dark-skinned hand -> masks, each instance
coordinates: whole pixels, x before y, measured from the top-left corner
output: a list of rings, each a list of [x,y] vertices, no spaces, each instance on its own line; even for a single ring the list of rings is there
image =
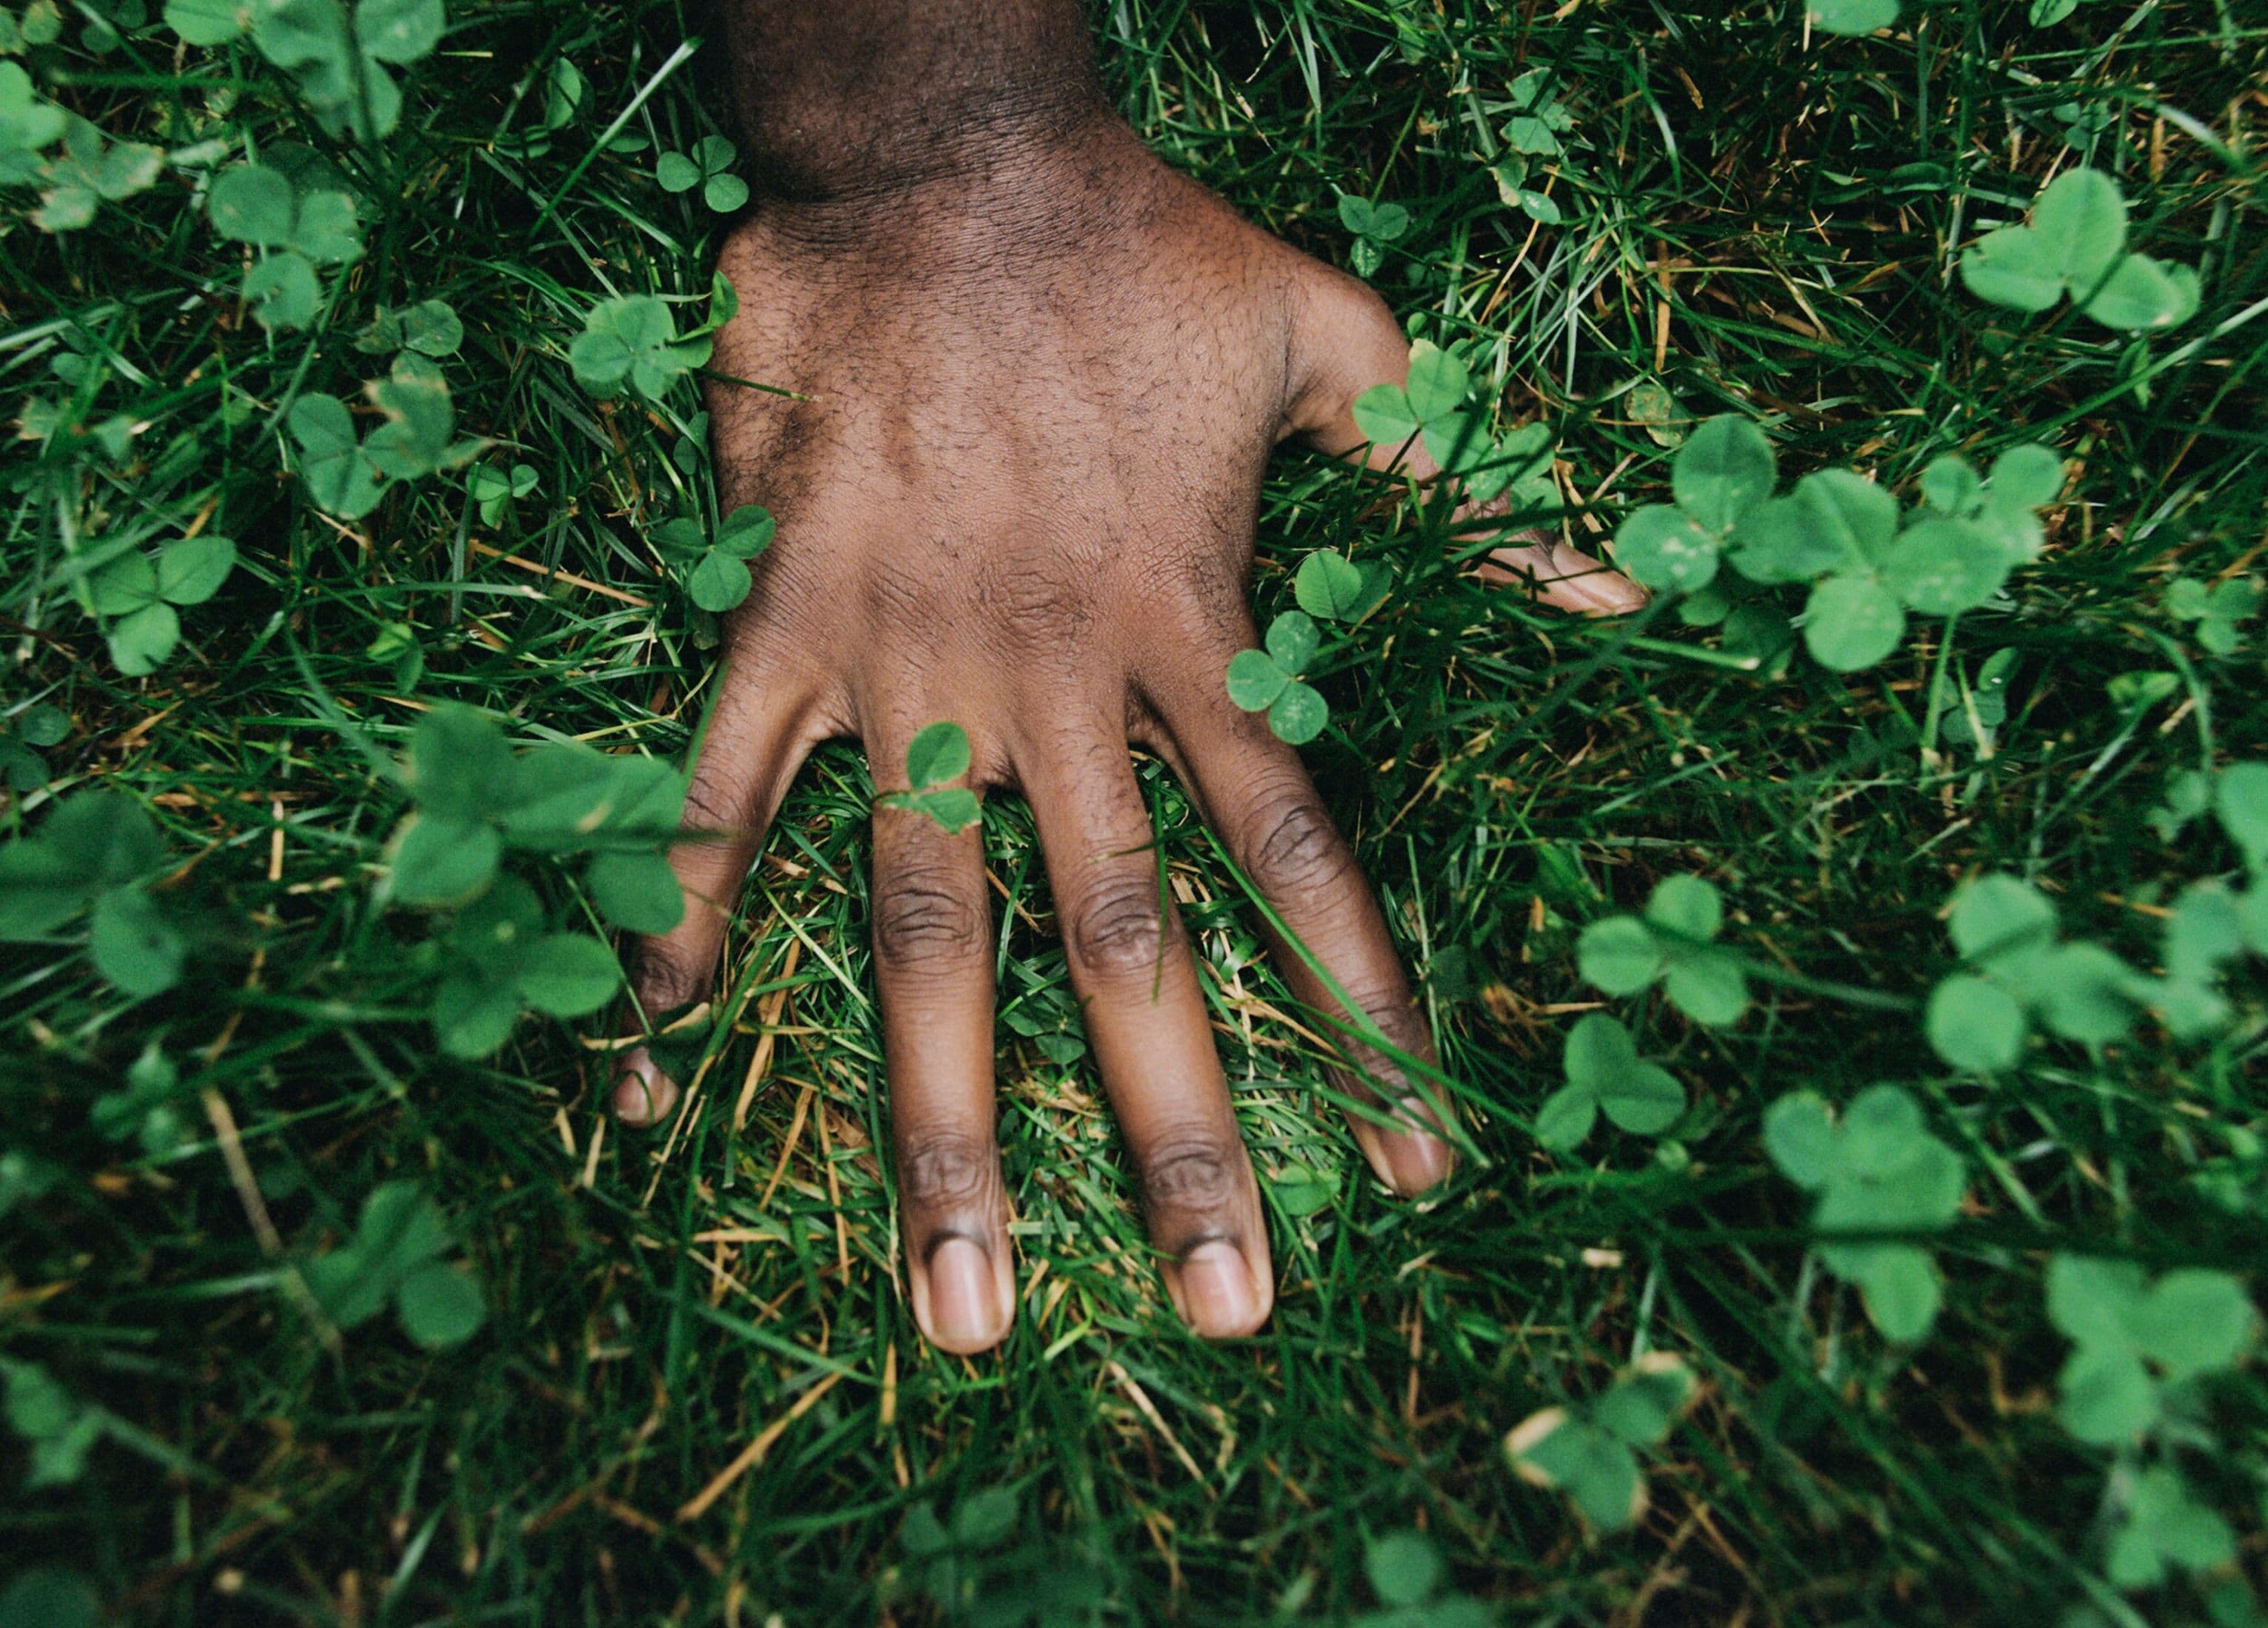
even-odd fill
[[[1269,1316],[1274,1281],[1259,1196],[1214,1049],[1192,957],[1161,890],[1129,744],[1161,757],[1277,915],[1395,1049],[1431,1063],[1435,1054],[1378,906],[1293,751],[1228,700],[1223,678],[1233,655],[1258,642],[1245,596],[1259,489],[1272,447],[1293,435],[1336,455],[1363,449],[1350,404],[1367,386],[1404,379],[1410,347],[1382,301],[1361,284],[1249,225],[1211,194],[1160,164],[1117,120],[1098,115],[967,172],[925,181],[879,224],[856,202],[764,202],[722,251],[740,312],[718,337],[713,370],[792,390],[795,398],[711,384],[714,451],[725,505],[766,504],[779,529],[725,639],[725,671],[688,799],[688,825],[727,836],[675,848],[688,911],[677,930],[639,946],[634,988],[649,1017],[704,997],[716,973],[725,928],[764,830],[807,752],[830,737],[863,741],[879,793],[904,788],[907,744],[923,726],[950,719],[968,730],[976,790],[1022,795],[1035,816],[1075,994],[1138,1182],[1163,1280],[1187,1323],[1211,1338],[1250,1334]],[[873,821],[872,927],[899,1200],[915,1316],[930,1341],[954,1353],[984,1351],[1006,1335],[1017,1296],[995,1131],[992,919],[977,828],[950,835],[923,814],[878,805]],[[1371,1167],[1397,1193],[1418,1194],[1449,1174],[1437,1101],[1384,1054],[1350,1042],[1341,1088],[1384,1111],[1352,1123]],[[1540,546],[1498,554],[1550,603],[1593,612],[1633,609],[1640,592],[1580,553]],[[641,1047],[623,1051],[613,1100],[624,1121],[651,1125],[673,1111],[680,1093]],[[1282,952],[1281,973],[1302,1002],[1342,1016],[1340,1000],[1298,953]]]

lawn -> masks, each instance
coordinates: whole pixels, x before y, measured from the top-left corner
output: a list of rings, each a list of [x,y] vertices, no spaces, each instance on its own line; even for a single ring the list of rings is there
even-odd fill
[[[1008,1344],[970,1360],[926,1348],[904,1300],[867,937],[867,766],[849,744],[815,755],[756,865],[711,1007],[675,1036],[689,1105],[661,1132],[624,1133],[605,1109],[613,962],[709,699],[718,517],[696,370],[731,300],[710,265],[737,203],[714,18],[662,4],[361,0],[357,33],[322,0],[119,0],[0,12],[0,377],[8,407],[0,705],[0,1628],[95,1623],[1805,1623],[2258,1624],[2268,1559],[2268,1397],[2252,1362],[2268,1235],[2268,643],[2258,581],[2268,538],[2268,11],[2257,1],[1780,0],[1265,0],[1249,8],[1123,0],[1093,8],[1105,82],[1148,141],[1270,231],[1368,278],[1465,376],[1496,436],[1552,450],[1513,504],[1657,587],[1638,617],[1584,623],[1482,581],[1451,497],[1307,453],[1279,456],[1264,494],[1251,593],[1263,625],[1296,605],[1301,562],[1336,551],[1383,594],[1311,664],[1330,722],[1305,751],[1414,968],[1470,1148],[1450,1186],[1413,1204],[1377,1185],[1329,1096],[1327,1032],[1278,980],[1242,885],[1160,764],[1138,764],[1268,1207],[1280,1294],[1258,1337],[1201,1344],[1166,1302],[1072,1001],[1029,817],[1011,799],[983,814],[999,927],[1000,1120],[1025,1300]],[[400,831],[460,833],[460,887],[413,886]],[[585,819],[526,813],[546,785]]]

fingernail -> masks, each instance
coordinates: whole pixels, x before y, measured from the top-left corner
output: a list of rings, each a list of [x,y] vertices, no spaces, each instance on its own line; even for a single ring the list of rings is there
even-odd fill
[[[928,1266],[931,1334],[934,1344],[956,1353],[972,1353],[997,1344],[1001,1333],[997,1283],[990,1260],[979,1244],[966,1237],[948,1236],[933,1250]]]
[[[618,1118],[626,1125],[636,1126],[652,1126],[666,1118],[677,1101],[679,1092],[674,1082],[656,1066],[642,1048],[629,1054],[622,1061],[615,1081],[612,1100]]]
[[[1455,1158],[1451,1148],[1439,1138],[1422,1133],[1406,1133],[1381,1138],[1381,1153],[1388,1168],[1387,1176],[1390,1185],[1401,1195],[1416,1195],[1442,1183],[1452,1173]]]
[[[1215,1338],[1251,1332],[1260,1311],[1259,1297],[1241,1253],[1226,1242],[1204,1243],[1184,1258],[1180,1271],[1183,1299],[1189,1323],[1198,1333]]]

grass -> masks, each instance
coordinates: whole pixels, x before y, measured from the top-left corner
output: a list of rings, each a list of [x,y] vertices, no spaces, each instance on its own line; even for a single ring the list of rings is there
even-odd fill
[[[2149,816],[2176,777],[2268,749],[2258,628],[2222,658],[2163,609],[2174,578],[2256,569],[2268,509],[2257,157],[2268,19],[2232,0],[2083,6],[2031,27],[2020,4],[1913,4],[1894,33],[1806,42],[1799,6],[1278,0],[1249,10],[1119,0],[1096,17],[1108,84],[1170,160],[1303,248],[1344,263],[1337,190],[1405,204],[1374,281],[1426,335],[1472,345],[1508,422],[1553,427],[1576,539],[1598,546],[1629,506],[1660,499],[1679,418],[1754,416],[1787,473],[1855,466],[1909,496],[1925,464],[2032,439],[2074,462],[2049,547],[1994,605],[1849,678],[1793,663],[1745,671],[1659,600],[1635,626],[1532,611],[1460,573],[1440,519],[1388,482],[1302,455],[1270,478],[1255,585],[1263,614],[1289,603],[1288,569],[1320,545],[1392,564],[1399,585],[1323,683],[1335,716],[1308,755],[1412,962],[1480,1158],[1418,1206],[1377,1190],[1322,1096],[1320,1045],[1257,947],[1255,913],[1177,788],[1144,764],[1165,859],[1270,1199],[1282,1288],[1271,1324],[1230,1346],[1181,1332],[1147,1260],[1129,1177],[1092,1070],[1002,1031],[1001,1133],[1026,1300],[997,1356],[941,1359],[922,1345],[898,1274],[878,1032],[867,972],[864,760],[822,749],[790,797],[729,941],[728,978],[691,1106],[666,1135],[625,1136],[603,1113],[602,1023],[526,1022],[477,1064],[438,1055],[427,1022],[434,927],[381,904],[384,844],[404,803],[387,769],[423,708],[466,700],[524,742],[686,749],[706,694],[714,624],[688,605],[644,529],[712,501],[690,385],[652,409],[576,384],[565,352],[600,298],[652,292],[703,312],[720,224],[652,169],[715,128],[695,77],[717,54],[714,23],[669,5],[460,5],[439,51],[409,71],[401,128],[371,148],[330,141],[249,47],[179,51],[172,32],[119,13],[124,38],[99,55],[77,18],[29,60],[46,91],[117,138],[307,143],[360,195],[367,253],[327,278],[328,317],[271,336],[178,166],[90,228],[0,230],[0,378],[27,405],[1,477],[10,717],[39,703],[70,719],[10,825],[37,830],[46,804],[111,787],[150,807],[175,858],[162,891],[198,941],[170,993],[132,1000],[98,975],[77,927],[0,951],[0,1348],[102,1412],[84,1473],[0,1510],[0,1571],[61,1566],[120,1621],[927,1622],[1039,1579],[1093,1580],[1104,1621],[1345,1621],[1377,1602],[1366,1542],[1410,1527],[1429,1534],[1456,1587],[1530,1623],[2255,1622],[2268,1400],[2257,1377],[2218,1380],[2152,1449],[2090,1448],[2058,1421],[2055,1380],[2069,1344],[2046,1318],[2054,1250],[2245,1271],[2268,1258],[2261,1042],[2268,990],[2252,963],[2230,979],[2235,1016],[2209,1039],[2041,1043],[1998,1077],[1938,1060],[1918,1015],[1952,966],[1943,907],[1965,877],[2005,869],[2055,898],[2068,930],[2155,964],[2160,920],[2182,886],[2234,870],[2209,819],[2165,835]],[[1807,1248],[1805,1197],[1767,1159],[1759,1126],[1782,1093],[1904,1084],[1968,1177],[1961,1220],[1936,1242],[1946,1305],[1926,1342],[1886,1343]],[[1693,1104],[1669,1137],[1596,1132],[1578,1157],[1543,1150],[1529,1133],[1576,1016],[1600,1007],[1573,942],[1585,924],[1694,872],[1721,889],[1758,1001],[1737,1026],[1690,1024],[1656,994],[1609,1002]],[[440,297],[467,338],[443,364],[461,434],[490,437],[541,484],[491,525],[462,473],[409,481],[351,524],[319,514],[281,469],[284,407],[298,393],[352,399],[385,357],[353,343],[378,308]],[[1959,248],[2083,158],[2122,178],[2139,240],[2201,268],[2203,310],[2173,334],[2129,344],[2067,310],[2020,319],[1981,304],[1950,267]],[[1521,1484],[1504,1433],[1538,1409],[1595,1396],[1636,1354],[1681,1356],[1700,1398],[1649,1463],[1651,1509],[1631,1534],[1594,1536],[1557,1493]],[[407,1179],[439,1202],[487,1307],[485,1327],[429,1352],[386,1316],[341,1333],[298,1291],[298,1269],[350,1235],[362,1199]],[[77,608],[68,561],[114,530],[198,525],[235,537],[243,564],[154,676],[122,678]],[[1004,1008],[1048,1034],[1074,1021],[1030,822],[1018,805],[985,813]],[[2235,1523],[2238,1559],[2152,1591],[2106,1581],[2106,1546],[2146,1463],[2184,1465],[2195,1494]],[[1489,165],[1504,84],[1550,63],[1566,80],[1567,152],[1537,166],[1564,220],[1507,209]],[[175,1061],[178,1141],[106,1135],[89,1111],[147,1045]],[[1931,689],[2015,652],[2007,716],[1988,754],[1937,725]],[[917,1508],[1000,1523],[954,1569],[923,1554]],[[531,867],[556,920],[596,926],[565,869]],[[553,63],[572,63],[588,98],[544,128]],[[2123,708],[2109,686],[2166,672],[2171,683]]]

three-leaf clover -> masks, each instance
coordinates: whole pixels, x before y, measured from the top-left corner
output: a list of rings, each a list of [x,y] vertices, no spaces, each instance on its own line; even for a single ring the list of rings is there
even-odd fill
[[[2165,1392],[2203,1375],[2231,1369],[2239,1362],[2256,1331],[2256,1314],[2236,1280],[2227,1272],[2198,1267],[2175,1270],[2151,1280],[2137,1263],[2058,1254],[2047,1273],[2047,1309],[2051,1324],[2076,1345],[2059,1373],[2058,1418],[2074,1436],[2091,1444],[2110,1445],[2132,1441],[2159,1420]]]
[[[1241,710],[1266,713],[1270,730],[1289,744],[1305,744],[1320,734],[1329,718],[1329,704],[1320,692],[1300,678],[1321,647],[1321,634],[1314,620],[1303,611],[1289,611],[1273,620],[1263,640],[1265,648],[1240,650],[1229,663],[1226,681],[1228,696]]]
[[[1484,502],[1509,491],[1518,509],[1548,510],[1556,506],[1556,493],[1548,477],[1551,458],[1548,431],[1540,423],[1525,426],[1498,441],[1489,434],[1484,413],[1467,406],[1475,385],[1465,362],[1426,340],[1412,344],[1406,385],[1379,385],[1361,392],[1351,406],[1361,432],[1380,447],[1399,447],[1418,437],[1439,467],[1462,479],[1469,495]]]
[[[1506,143],[1513,152],[1533,158],[1556,158],[1565,151],[1558,136],[1573,127],[1573,115],[1558,103],[1554,73],[1548,66],[1527,70],[1515,77],[1508,86],[1508,105],[1514,112],[1500,133]]]
[[[2260,583],[2253,577],[2237,577],[2213,584],[2183,576],[2169,584],[2165,599],[2168,613],[2176,620],[2196,623],[2198,642],[2211,654],[2225,656],[2235,653],[2242,642],[2242,624],[2259,612],[2264,597]]]
[[[1929,1133],[1914,1098],[1900,1088],[1885,1084],[1870,1087],[1852,1100],[1838,1120],[1818,1094],[1805,1089],[1778,1098],[1764,1116],[1764,1136],[1771,1160],[1792,1182],[1819,1195],[1811,1222],[1816,1234],[1930,1232],[1947,1227],[1957,1214],[1966,1183],[1961,1162],[1953,1149]],[[1909,1242],[1836,1242],[1830,1236],[1818,1243],[1818,1258],[1834,1274],[1857,1285],[1873,1323],[1890,1339],[1911,1343],[1927,1334],[1940,1304],[1940,1287],[1927,1250]]]
[[[99,128],[83,117],[66,115],[62,151],[38,169],[43,200],[29,218],[43,231],[62,232],[83,228],[92,223],[101,202],[123,200],[154,186],[163,170],[164,156],[157,147],[134,142],[108,142]]]
[[[586,1016],[612,999],[621,983],[621,965],[608,944],[585,934],[546,931],[542,908],[531,886],[519,878],[507,876],[459,913],[440,945],[448,965],[430,1007],[431,1022],[443,1050],[452,1056],[475,1060],[502,1045],[526,1008],[562,1019]]]
[[[2112,1538],[2106,1558],[2106,1572],[2113,1585],[2128,1589],[2156,1587],[2165,1581],[2169,1567],[2199,1574],[2231,1565],[2237,1554],[2236,1535],[2223,1516],[2195,1496],[2176,1470],[2161,1463],[2142,1471],[2134,1483],[2120,1529]]]
[[[0,774],[10,789],[20,794],[34,790],[48,780],[48,766],[38,752],[61,743],[70,732],[70,718],[60,709],[43,702],[28,706],[0,727]]]
[[[636,755],[610,756],[578,743],[553,742],[515,754],[494,722],[467,707],[438,707],[419,720],[401,774],[418,803],[394,841],[392,890],[397,902],[423,906],[462,906],[478,898],[495,882],[506,847],[540,854],[596,850],[585,876],[594,904],[608,920],[632,932],[652,934],[669,931],[682,916],[682,891],[660,850],[677,835],[685,790],[681,775],[659,760]]]
[[[1375,203],[1359,195],[1342,192],[1338,197],[1337,212],[1342,224],[1356,239],[1349,260],[1356,275],[1366,278],[1374,275],[1382,260],[1384,247],[1399,239],[1407,231],[1411,222],[1407,208],[1394,202]]]
[[[1986,1073],[2015,1066],[2036,1021],[2062,1038],[2095,1047],[2124,1037],[2153,993],[2145,979],[2106,948],[2086,941],[2058,942],[2055,906],[2037,890],[2013,876],[1989,873],[1965,884],[1954,899],[1948,927],[1965,968],[1942,979],[1933,991],[1926,1013],[1925,1030],[1940,1057],[1956,1067]]]
[[[600,302],[586,317],[585,328],[570,348],[570,362],[578,382],[597,395],[612,395],[627,385],[649,400],[660,401],[672,385],[688,370],[706,364],[712,349],[706,336],[678,337],[667,305],[655,295],[630,295]]]
[[[1548,1097],[1537,1114],[1535,1130],[1537,1141],[1557,1151],[1571,1152],[1589,1135],[1601,1111],[1617,1127],[1639,1135],[1656,1135],[1667,1130],[1685,1112],[1686,1100],[1683,1086],[1660,1065],[1641,1059],[1628,1029],[1612,1016],[1594,1011],[1580,1020],[1568,1036],[1563,1061],[1567,1084]]]
[[[699,187],[707,208],[719,214],[732,213],[747,202],[750,190],[745,182],[731,172],[735,161],[733,143],[720,136],[709,136],[696,143],[690,155],[674,151],[663,153],[657,163],[657,180],[665,190],[675,194]]]
[[[173,540],[152,553],[136,548],[121,554],[88,576],[85,587],[93,612],[107,620],[107,634],[113,662],[122,674],[137,678],[153,672],[172,653],[180,637],[179,608],[204,603],[217,593],[236,564],[237,551],[232,539],[209,534]]]
[[[1604,1396],[1587,1405],[1551,1406],[1528,1417],[1506,1435],[1505,1446],[1515,1472],[1533,1484],[1564,1491],[1593,1529],[1605,1534],[1627,1529],[1643,1515],[1648,1498],[1637,1453],[1660,1445],[1696,1390],[1690,1371],[1674,1353],[1653,1351],[1630,1365]]]
[[[385,420],[358,441],[352,412],[336,397],[316,393],[303,395],[294,404],[285,422],[298,451],[299,474],[310,497],[322,510],[343,519],[360,518],[376,507],[391,480],[413,479],[469,461],[482,447],[478,440],[453,440],[455,409],[440,369],[430,359],[407,348],[396,356],[388,377],[366,385],[366,393]]]
[[[1712,942],[1722,927],[1723,907],[1719,890],[1701,877],[1681,875],[1666,877],[1651,892],[1643,915],[1613,915],[1589,924],[1577,942],[1579,964],[1583,979],[1610,995],[1632,995],[1660,980],[1671,1002],[1694,1022],[1721,1026],[1736,1022],[1750,1001],[1745,975],[1733,953]]]
[[[396,1179],[384,1184],[367,1195],[352,1240],[307,1264],[303,1272],[307,1287],[327,1316],[342,1331],[362,1325],[393,1303],[405,1332],[420,1346],[435,1351],[463,1344],[485,1321],[485,1304],[478,1285],[468,1270],[445,1262],[456,1245],[446,1217],[438,1205],[412,1182]]]
[[[468,475],[468,490],[476,504],[483,525],[497,528],[512,502],[534,492],[539,483],[538,471],[525,463],[513,463],[509,468],[491,464],[475,465]]]
[[[2128,333],[2176,326],[2196,314],[2200,287],[2194,269],[2127,251],[2128,209],[2117,182],[2102,171],[2081,167],[2067,171],[2048,184],[2034,201],[2029,224],[2006,226],[1987,233],[1965,250],[1959,263],[1962,278],[1970,291],[1987,302],[2025,312],[2046,312],[2068,294],[2084,313],[2105,326]]]
[[[259,302],[255,315],[270,330],[304,328],[314,320],[321,303],[316,266],[348,263],[362,254],[353,198],[345,192],[317,187],[300,191],[283,171],[250,162],[226,170],[216,180],[207,201],[208,216],[221,236],[262,249],[262,256],[246,272],[245,297]]]
[[[1300,611],[1318,620],[1359,621],[1385,597],[1388,578],[1383,569],[1366,569],[1332,549],[1318,549],[1307,556],[1293,575],[1294,600]]]
[[[401,309],[382,308],[366,330],[356,339],[357,348],[367,353],[381,353],[406,348],[438,360],[454,355],[462,344],[464,331],[461,320],[446,300],[429,297]]]
[[[63,800],[38,832],[0,847],[0,942],[42,940],[80,913],[92,912],[88,948],[97,971],[118,988],[136,996],[157,995],[178,983],[188,951],[188,942],[169,912],[144,884],[167,860],[165,840],[142,806],[119,793],[94,793]]]
[[[44,165],[43,150],[63,138],[69,118],[64,109],[38,95],[29,75],[18,62],[0,60],[0,184],[23,184],[37,180]]]
[[[910,790],[887,793],[876,799],[877,805],[909,810],[930,818],[948,835],[957,834],[978,820],[982,810],[973,789],[946,784],[967,774],[972,764],[971,747],[965,730],[954,722],[932,722],[917,733],[906,752],[905,765]]]
[[[438,46],[447,22],[443,0],[359,0],[350,8],[342,0],[252,0],[250,23],[253,43],[270,62],[293,75],[317,121],[334,140],[350,135],[367,143],[390,136],[399,121],[401,95],[389,68],[421,61]],[[188,40],[193,27],[203,37],[195,42],[217,45],[231,36],[218,32],[240,11],[211,0],[196,0],[194,4],[168,5],[167,21]]]
[[[1365,1539],[1364,1573],[1382,1609],[1354,1617],[1351,1628],[1488,1628],[1498,1619],[1493,1606],[1450,1588],[1447,1569],[1432,1539],[1417,1530],[1403,1530]]]
[[[5,1382],[5,1414],[11,1429],[29,1445],[30,1467],[24,1484],[28,1490],[74,1483],[83,1476],[88,1454],[109,1430],[110,1415],[99,1406],[80,1400],[40,1364],[0,1357],[0,1382]]]
[[[683,517],[665,523],[654,532],[657,544],[677,565],[696,606],[719,614],[740,605],[751,592],[753,578],[746,562],[765,551],[774,538],[777,524],[769,510],[758,505],[743,505],[721,519],[712,543],[705,537],[698,522]]]

